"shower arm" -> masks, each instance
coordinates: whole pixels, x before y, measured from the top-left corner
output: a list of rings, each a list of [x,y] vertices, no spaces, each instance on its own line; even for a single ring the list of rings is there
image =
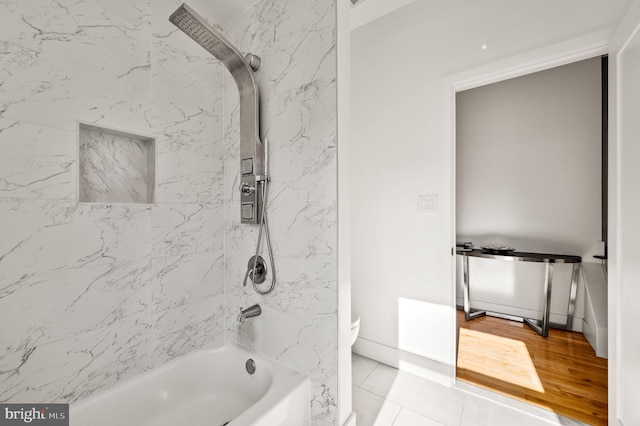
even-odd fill
[[[262,203],[261,193],[257,189],[258,183],[268,179],[266,175],[265,152],[265,147],[259,137],[259,92],[253,73],[255,65],[259,66],[259,58],[249,55],[250,65],[241,54],[221,33],[189,6],[183,3],[170,17],[170,21],[219,60],[231,74],[238,87],[240,108],[240,142],[241,196],[241,222],[257,224],[259,220]]]

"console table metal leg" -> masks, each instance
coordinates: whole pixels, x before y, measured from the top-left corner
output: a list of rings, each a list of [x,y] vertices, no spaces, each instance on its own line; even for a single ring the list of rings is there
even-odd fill
[[[470,306],[469,283],[469,260],[468,256],[463,256],[463,300],[463,307],[466,321],[470,319]]]
[[[575,308],[575,304],[577,295],[577,288],[579,272],[581,264],[579,263],[574,263],[573,265],[570,292],[569,298],[567,320],[565,329],[568,331],[572,331],[573,320]]]
[[[474,257],[494,259],[502,259],[515,261],[536,262],[545,263],[544,301],[542,320],[527,318],[521,319],[534,330],[544,337],[548,337],[548,330],[552,327],[572,332],[578,281],[581,264],[581,258],[577,256],[530,253],[519,252],[499,253],[493,253],[487,250],[471,249],[462,249],[456,252],[463,257],[464,311],[466,320],[470,320],[483,315],[489,315],[505,317],[505,315],[481,310],[471,311],[470,302],[469,257]],[[551,300],[554,263],[573,264],[570,292],[567,313],[567,319],[565,324],[551,323],[550,318]]]
[[[486,311],[481,311],[471,312],[470,303],[470,292],[469,269],[469,256],[463,256],[463,294],[463,307],[465,315],[465,320],[470,320],[486,314]]]
[[[553,268],[553,264],[547,263],[545,270],[546,274],[545,274],[544,297],[544,307],[542,323],[542,336],[547,338],[548,332],[550,315],[551,295],[552,286]]]
[[[558,323],[550,323],[550,327],[568,331],[573,331],[573,320],[575,312],[575,305],[577,294],[577,288],[578,284],[579,274],[581,263],[574,263],[573,265],[569,298],[567,312],[567,317],[566,322],[562,324]]]
[[[553,272],[553,264],[546,262],[545,267],[544,299],[543,310],[543,316],[542,321],[538,321],[531,319],[524,319],[525,323],[537,332],[544,337],[548,337],[551,299],[552,282]]]

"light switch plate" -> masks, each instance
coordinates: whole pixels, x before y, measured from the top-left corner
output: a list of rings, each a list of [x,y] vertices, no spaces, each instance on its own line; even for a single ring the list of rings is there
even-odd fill
[[[437,213],[438,209],[438,196],[434,194],[429,195],[418,195],[418,212],[425,213]]]

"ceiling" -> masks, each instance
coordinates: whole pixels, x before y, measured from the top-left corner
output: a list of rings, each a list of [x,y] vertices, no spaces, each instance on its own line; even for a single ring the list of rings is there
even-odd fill
[[[351,22],[353,37],[365,36],[379,45],[381,52],[397,49],[398,40],[414,45],[424,46],[423,52],[416,53],[442,57],[455,55],[456,59],[450,62],[449,71],[480,63],[485,63],[586,35],[603,31],[612,33],[631,4],[633,0],[359,0],[351,9]],[[261,0],[190,0],[191,4],[204,15],[223,28],[227,26],[238,16]]]
[[[466,38],[469,42],[473,41],[474,48],[485,44],[490,48],[507,48],[507,45],[518,43],[527,48],[535,44],[539,46],[614,27],[620,20],[633,0],[360,0],[351,8],[351,25],[353,30],[394,15],[410,14],[409,25],[413,19],[419,26],[431,26],[444,29],[444,33],[452,34],[450,39]],[[210,19],[224,28],[235,18],[260,0],[190,0],[194,7]]]
[[[603,33],[605,38],[610,37],[631,4],[633,0],[362,0],[351,8],[352,28],[352,40],[363,46],[376,50],[389,61],[399,52],[433,57],[433,68],[448,72],[453,72],[596,33]]]
[[[358,0],[356,4],[352,7],[351,14],[351,29],[353,30],[392,12],[415,1],[416,0]]]

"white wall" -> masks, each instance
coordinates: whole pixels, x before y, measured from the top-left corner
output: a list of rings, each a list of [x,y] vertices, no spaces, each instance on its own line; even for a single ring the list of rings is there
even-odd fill
[[[638,284],[640,263],[635,242],[640,234],[638,223],[638,163],[640,159],[637,142],[640,132],[637,119],[640,102],[640,88],[637,77],[640,70],[640,2],[635,0],[611,41],[610,74],[610,92],[609,211],[610,246],[609,259],[609,301],[616,309],[609,309],[609,423],[620,426],[638,424],[640,420],[640,411],[637,406],[636,388],[640,375],[638,360],[640,356],[640,338],[634,326],[636,322],[636,302],[640,296]]]
[[[511,246],[523,251],[580,255],[586,263],[593,261],[595,242],[601,238],[601,59],[599,57],[456,93],[456,230],[460,241],[472,241],[476,247],[492,244]],[[544,265],[513,263],[471,258],[470,263],[472,306],[527,317],[541,318]],[[551,308],[554,322],[565,323],[572,265],[555,265]],[[584,291],[580,280],[575,323],[582,325]],[[462,272],[457,274],[457,304],[462,304]],[[459,256],[458,261],[460,272],[462,260]]]
[[[448,202],[450,195],[445,176],[447,154],[442,147],[443,125],[442,80],[444,76],[602,30],[601,38],[607,39],[630,2],[624,1],[612,3],[574,1],[561,3],[548,1],[526,4],[507,1],[481,2],[414,2],[352,32],[352,225],[353,259],[352,283],[353,307],[361,316],[361,339],[393,349],[401,349],[402,331],[422,330],[420,341],[409,349],[424,357],[439,360],[452,353],[452,333],[440,331],[451,326],[453,298],[449,257],[452,241]],[[436,194],[441,203],[437,213],[418,213],[418,195]],[[413,306],[425,303],[422,309],[411,310],[403,316],[399,309],[401,299]],[[488,50],[479,49],[482,43],[488,44]]]
[[[637,251],[637,242],[640,235],[640,226],[638,220],[640,216],[640,203],[638,199],[638,182],[640,182],[640,170],[637,165],[640,158],[640,147],[637,142],[640,135],[640,123],[637,118],[640,113],[640,53],[640,36],[637,32],[629,41],[619,58],[620,99],[619,104],[621,144],[619,173],[621,182],[620,203],[620,275],[621,279],[620,330],[620,367],[622,372],[619,385],[621,401],[619,417],[623,424],[636,424],[640,422],[640,411],[637,406],[637,400],[632,396],[640,379],[640,339],[634,326],[637,318],[637,302],[640,298],[640,257]]]

